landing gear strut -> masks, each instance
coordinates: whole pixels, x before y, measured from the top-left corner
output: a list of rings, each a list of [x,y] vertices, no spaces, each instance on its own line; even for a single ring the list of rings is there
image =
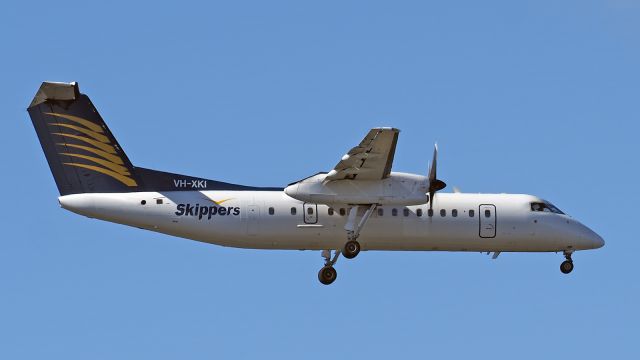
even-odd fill
[[[375,204],[371,204],[358,223],[356,223],[358,210],[359,206],[357,205],[350,207],[347,222],[344,227],[347,232],[347,237],[348,241],[346,242],[342,252],[345,258],[350,259],[354,258],[359,254],[361,247],[357,239],[359,237],[360,233],[367,221],[373,213],[377,205]]]
[[[341,252],[340,250],[336,250],[334,255],[335,256],[331,257],[331,250],[322,250],[322,256],[325,260],[325,265],[321,269],[318,274],[318,278],[321,283],[325,285],[329,285],[335,281],[337,277],[337,272],[333,266],[336,262]]]
[[[331,254],[331,250],[322,250],[322,256],[325,260],[325,264],[320,270],[318,274],[318,278],[321,283],[325,285],[329,285],[335,281],[337,277],[337,272],[333,266],[341,254],[348,259],[354,258],[359,254],[361,247],[357,239],[359,236],[360,232],[375,209],[377,205],[372,203],[365,212],[360,221],[357,221],[358,205],[352,206],[349,209],[349,213],[347,221],[344,227],[347,232],[347,241],[342,249],[336,249],[332,258]]]
[[[566,260],[560,264],[560,269],[563,274],[567,274],[571,273],[574,267],[573,262],[571,257],[572,253],[573,252],[565,251],[564,254]]]

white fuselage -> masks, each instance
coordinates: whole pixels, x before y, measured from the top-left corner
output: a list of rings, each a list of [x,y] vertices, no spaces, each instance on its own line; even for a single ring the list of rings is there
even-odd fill
[[[176,191],[174,192],[91,193],[62,196],[58,199],[63,208],[85,216],[141,228],[176,236],[224,246],[263,249],[329,250],[342,248],[346,240],[344,226],[347,220],[347,204],[331,206],[301,202],[290,197],[283,191]],[[359,240],[363,250],[489,251],[495,252],[518,251],[544,252],[581,250],[601,247],[605,243],[597,234],[570,216],[548,212],[533,212],[530,203],[541,200],[531,195],[441,193],[434,198],[433,216],[429,216],[429,205],[401,206],[384,205],[377,208],[362,231]]]

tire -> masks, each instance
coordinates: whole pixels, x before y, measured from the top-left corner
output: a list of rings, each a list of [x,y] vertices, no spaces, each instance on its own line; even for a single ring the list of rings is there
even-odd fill
[[[318,278],[321,283],[325,285],[329,285],[335,281],[337,277],[337,271],[331,266],[325,266],[320,270],[318,274]]]
[[[353,240],[351,240],[346,243],[343,249],[342,253],[344,257],[348,259],[352,259],[356,257],[359,253],[361,249],[360,245],[357,241]]]
[[[565,261],[560,264],[560,269],[563,274],[567,274],[571,273],[574,267],[573,262],[568,260]]]

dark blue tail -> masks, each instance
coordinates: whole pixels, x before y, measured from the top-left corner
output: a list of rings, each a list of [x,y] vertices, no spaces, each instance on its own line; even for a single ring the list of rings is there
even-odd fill
[[[77,83],[58,83],[44,82],[29,106],[28,111],[61,195],[78,193],[119,192],[139,191],[140,183],[128,158],[87,96],[80,93]]]
[[[283,190],[280,188],[260,188],[237,185],[206,179],[134,167],[94,106],[87,95],[81,94],[77,83],[63,83],[43,82],[30,105],[28,111],[60,193],[62,195],[81,193],[104,193],[150,191],[234,190]]]

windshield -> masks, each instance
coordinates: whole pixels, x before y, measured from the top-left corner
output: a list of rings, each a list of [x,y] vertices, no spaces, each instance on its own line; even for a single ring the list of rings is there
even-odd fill
[[[548,201],[545,201],[541,202],[532,202],[531,205],[531,210],[534,211],[545,212],[549,212],[559,214],[565,214],[561,210],[549,202]]]

